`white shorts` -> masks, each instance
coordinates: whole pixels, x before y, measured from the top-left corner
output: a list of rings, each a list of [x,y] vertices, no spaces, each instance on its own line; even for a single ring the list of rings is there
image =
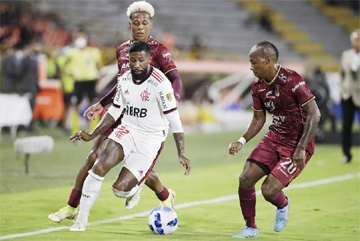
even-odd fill
[[[125,163],[122,165],[132,172],[139,182],[142,183],[153,168],[163,148],[165,139],[166,139],[167,131],[161,131],[158,133],[142,133],[136,130],[122,124],[115,128],[108,138],[113,140],[121,145],[123,149],[124,155],[124,159]]]

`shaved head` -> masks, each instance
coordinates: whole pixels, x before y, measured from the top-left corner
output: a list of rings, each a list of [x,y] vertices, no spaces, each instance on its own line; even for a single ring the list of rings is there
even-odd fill
[[[259,56],[260,57],[264,58],[268,58],[274,62],[276,62],[278,61],[279,53],[275,45],[267,41],[263,41],[258,43],[251,49],[251,52],[255,52],[256,51]]]
[[[266,81],[271,82],[277,74],[277,72],[280,68],[278,61],[279,54],[276,46],[271,43],[267,41],[263,41],[258,43],[250,49],[249,57],[251,64],[251,69],[256,77],[266,79]]]

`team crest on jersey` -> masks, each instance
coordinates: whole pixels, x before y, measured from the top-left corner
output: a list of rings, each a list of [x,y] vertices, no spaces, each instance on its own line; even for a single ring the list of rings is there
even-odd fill
[[[144,90],[140,95],[140,96],[143,102],[144,101],[149,101],[149,97],[150,93],[146,90]]]
[[[167,101],[171,101],[172,99],[172,95],[173,94],[169,93],[165,95],[167,96],[165,97],[169,100]]]

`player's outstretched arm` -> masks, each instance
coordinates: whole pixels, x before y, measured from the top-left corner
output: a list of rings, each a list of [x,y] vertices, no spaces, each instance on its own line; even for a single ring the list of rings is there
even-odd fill
[[[88,118],[89,120],[93,120],[98,116],[101,114],[104,109],[104,108],[99,102],[97,103],[96,103],[87,108],[84,113],[83,116]]]
[[[99,135],[110,128],[115,122],[115,120],[113,116],[107,112],[96,127],[90,134],[84,131],[80,131],[70,136],[69,140],[70,142],[81,141],[90,141],[92,140]]]
[[[191,170],[191,164],[190,160],[187,159],[184,154],[184,133],[173,133],[173,135],[176,145],[178,153],[180,165],[181,163],[185,169],[184,176],[188,176]]]
[[[266,116],[264,111],[262,110],[254,110],[252,120],[249,125],[242,137],[238,140],[229,144],[228,150],[230,155],[234,155],[236,154],[242,149],[243,145],[257,135],[262,128],[266,120]]]

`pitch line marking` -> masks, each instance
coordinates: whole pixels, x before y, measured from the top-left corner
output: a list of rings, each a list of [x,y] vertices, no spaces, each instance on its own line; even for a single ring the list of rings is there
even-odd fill
[[[311,187],[328,184],[336,182],[344,181],[360,177],[360,172],[358,173],[350,174],[328,178],[303,183],[295,184],[290,186],[285,190],[299,189]],[[206,204],[211,204],[238,199],[238,195],[231,195],[207,200],[201,201],[197,201],[191,202],[175,205],[175,209],[181,209]],[[36,231],[0,236],[0,240],[4,240],[17,238],[49,233],[71,228],[68,226],[60,226],[62,227],[44,229]],[[132,219],[138,217],[143,217],[148,215],[150,211],[145,211],[136,214],[128,215],[110,219],[101,220],[94,222],[89,223],[88,226],[92,226],[97,225],[104,224]],[[258,190],[255,195],[259,195],[262,193]]]

